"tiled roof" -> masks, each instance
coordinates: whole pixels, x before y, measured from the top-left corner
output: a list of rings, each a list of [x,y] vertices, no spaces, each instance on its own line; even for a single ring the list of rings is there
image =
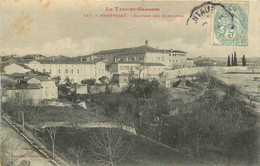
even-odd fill
[[[42,88],[42,86],[38,84],[18,84],[15,86],[10,87],[6,87],[4,88],[8,90],[12,90],[27,89],[38,89]]]
[[[141,62],[133,61],[117,61],[119,62],[111,63],[112,64],[141,64]]]
[[[6,76],[13,79],[18,79],[23,78],[29,76],[29,72],[25,73],[17,73],[9,74],[5,74],[5,76]]]
[[[93,54],[94,55],[110,54],[114,54],[123,53],[133,48],[120,48],[122,49],[117,49],[107,50],[103,50]]]
[[[172,50],[158,49],[148,46],[143,45],[143,46],[127,48],[117,49],[108,50],[100,51],[92,55],[96,55],[111,54],[116,54],[120,55],[131,54],[135,54],[148,52],[153,53],[188,53],[183,51],[177,50]]]
[[[38,56],[45,58],[46,58],[46,57],[40,54],[31,54],[23,56],[23,59],[34,59]]]
[[[35,78],[41,81],[51,81],[50,77],[46,76],[40,76],[34,75],[30,75],[29,77],[24,80],[27,81],[33,78]]]
[[[142,63],[142,66],[166,66],[164,64],[160,63]]]
[[[113,64],[141,64],[143,66],[166,66],[164,64],[160,63],[151,63],[139,62],[131,61],[129,62],[124,62],[110,63]]]
[[[16,63],[18,65],[26,69],[30,69],[27,65],[23,64],[18,63],[20,64]]]
[[[80,59],[76,58],[72,58],[64,56],[58,56],[56,57],[52,57],[48,59],[35,60],[43,64],[94,64],[98,62],[99,61],[81,61]]]

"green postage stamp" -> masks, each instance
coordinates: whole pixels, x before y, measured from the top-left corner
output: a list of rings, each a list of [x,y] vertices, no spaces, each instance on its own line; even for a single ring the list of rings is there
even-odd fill
[[[224,5],[219,5],[215,6],[215,9],[213,13],[213,17],[212,22],[213,20],[212,29],[212,39],[211,41],[213,46],[247,46],[248,44],[248,18],[249,12],[248,8],[249,8],[248,2],[233,2],[231,3],[221,3]]]

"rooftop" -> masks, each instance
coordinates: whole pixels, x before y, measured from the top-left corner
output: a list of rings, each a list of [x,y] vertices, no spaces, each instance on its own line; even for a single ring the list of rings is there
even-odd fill
[[[142,66],[166,66],[164,64],[160,63],[142,63]]]
[[[170,50],[154,48],[147,45],[144,45],[137,47],[123,48],[119,49],[103,50],[93,54],[94,55],[112,54],[123,55],[130,54],[147,53],[145,52],[154,53],[188,53],[183,51],[178,50],[174,50],[170,49]]]
[[[138,62],[134,61],[131,61],[127,62],[123,62],[111,63],[114,64],[139,64],[143,66],[166,66],[164,64],[160,63],[150,63]]]
[[[38,84],[18,84],[14,86],[9,87],[11,86],[6,86],[5,89],[10,90],[15,90],[30,89],[38,89],[42,88],[42,86]]]
[[[56,57],[52,57],[45,59],[43,59],[35,60],[43,64],[95,64],[100,61],[81,61],[80,57],[79,59],[77,58],[72,58],[64,56],[58,56]]]

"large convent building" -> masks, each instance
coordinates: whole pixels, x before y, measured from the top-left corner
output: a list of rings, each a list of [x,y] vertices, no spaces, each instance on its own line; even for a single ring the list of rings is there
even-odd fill
[[[85,57],[86,60],[100,59],[101,60],[105,59],[111,62],[134,62],[155,63],[160,63],[164,65],[165,65],[166,69],[174,69],[187,67],[191,67],[195,66],[193,60],[187,57],[187,52],[182,51],[178,50],[174,50],[170,49],[170,50],[154,48],[149,46],[147,41],[146,39],[145,44],[145,45],[137,47],[130,48],[116,49],[101,51],[92,54]]]

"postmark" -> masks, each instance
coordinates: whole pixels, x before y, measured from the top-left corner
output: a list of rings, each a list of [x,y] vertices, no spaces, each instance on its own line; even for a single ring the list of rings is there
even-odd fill
[[[220,6],[215,6],[215,9],[213,13],[212,18],[211,36],[212,36],[211,40],[211,44],[214,46],[247,46],[248,44],[248,6],[249,8],[248,2],[243,2],[235,3],[231,2],[233,3],[221,3],[225,6],[224,7]]]

